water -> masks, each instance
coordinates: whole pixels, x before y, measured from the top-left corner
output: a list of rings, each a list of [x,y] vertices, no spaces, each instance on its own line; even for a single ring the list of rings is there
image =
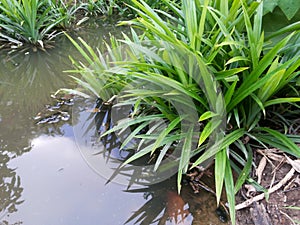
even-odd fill
[[[45,52],[26,49],[19,51],[0,51],[0,220],[0,224],[48,225],[101,224],[109,225],[126,224],[175,224],[169,220],[172,207],[177,204],[182,204],[188,213],[183,221],[179,220],[178,224],[219,224],[220,222],[214,212],[215,208],[215,197],[206,192],[199,193],[199,198],[195,198],[189,185],[183,187],[183,197],[178,197],[174,189],[176,186],[174,178],[150,187],[141,185],[132,187],[128,190],[123,181],[129,178],[125,176],[122,182],[112,182],[106,184],[107,178],[111,176],[113,166],[107,158],[103,159],[103,155],[95,153],[94,161],[88,160],[83,153],[87,151],[92,153],[101,149],[101,143],[95,145],[95,128],[93,114],[86,109],[93,105],[86,105],[77,101],[73,107],[67,107],[66,111],[72,112],[72,120],[55,124],[45,124],[37,125],[34,119],[38,112],[45,112],[45,105],[56,101],[49,96],[60,88],[75,87],[73,80],[64,71],[72,68],[68,55],[78,59],[81,58],[74,48],[66,38],[57,39],[56,47]],[[120,34],[125,28],[115,28],[114,22],[100,20],[91,23],[88,27],[78,30],[74,36],[82,36],[91,46],[103,48],[103,40],[109,40],[109,33]],[[99,173],[98,161],[104,170]]]

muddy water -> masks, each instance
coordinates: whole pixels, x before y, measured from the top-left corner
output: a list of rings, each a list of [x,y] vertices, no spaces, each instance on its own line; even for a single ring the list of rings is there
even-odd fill
[[[213,196],[206,192],[200,193],[198,198],[191,197],[191,189],[187,186],[183,188],[184,197],[177,196],[174,190],[174,180],[171,179],[151,187],[139,185],[129,189],[121,182],[111,182],[107,184],[107,176],[110,176],[113,164],[106,163],[110,160],[105,158],[103,169],[109,168],[107,172],[95,171],[94,165],[85,158],[83,151],[97,152],[101,148],[101,143],[96,146],[94,141],[95,129],[93,114],[88,110],[86,105],[77,103],[67,109],[73,118],[68,121],[62,121],[56,124],[45,124],[37,125],[34,119],[37,113],[45,110],[46,105],[54,102],[50,95],[60,88],[75,86],[68,74],[61,72],[72,68],[68,56],[71,55],[75,58],[81,58],[67,39],[62,37],[57,40],[56,47],[45,52],[41,51],[35,52],[31,49],[0,51],[0,224],[49,225],[86,225],[101,224],[105,225],[130,224],[174,224],[174,214],[172,219],[172,210],[182,210],[186,215],[175,213],[177,224],[221,224],[214,212],[215,208]],[[120,34],[123,28],[116,29],[113,22],[98,20],[83,29],[79,29],[74,36],[82,36],[91,46],[102,48],[103,40],[108,40],[109,33]],[[95,154],[101,162],[101,154]]]

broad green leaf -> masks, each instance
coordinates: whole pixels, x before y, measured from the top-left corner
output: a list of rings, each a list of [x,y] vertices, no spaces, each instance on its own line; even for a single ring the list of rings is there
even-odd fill
[[[142,0],[138,1],[136,0],[132,0],[134,4],[139,8],[135,8],[136,11],[141,12],[139,9],[143,10],[145,14],[143,14],[148,16],[147,17],[151,19],[157,27],[161,28],[160,30],[165,32],[167,36],[172,37],[170,38],[175,38],[174,33],[170,30],[169,30],[168,26],[167,26],[165,21],[164,21],[156,14],[154,10],[150,7]],[[145,16],[144,17],[144,19],[146,19]],[[142,14],[140,14],[141,15],[142,17]]]
[[[82,80],[74,76],[71,76],[76,82],[86,90],[88,90],[92,93],[97,97],[100,97],[98,92],[91,86],[91,84],[95,84],[96,83],[85,82]]]
[[[244,4],[243,6],[243,12],[245,24],[247,32],[248,40],[249,40],[250,52],[251,62],[254,69],[256,68],[258,63],[258,59],[259,55],[258,55],[256,47],[257,41],[255,37],[257,36],[254,34],[253,27],[250,20],[250,16],[249,16],[246,8]]]
[[[177,90],[184,96],[192,98],[200,102],[204,107],[208,109],[207,102],[206,104],[205,100],[196,93],[193,91],[185,87],[179,82],[173,79],[159,74],[153,73],[148,72],[147,74],[141,73],[133,73],[132,75],[137,78],[148,81],[151,83],[153,83],[161,85],[163,87],[172,89],[176,89]]]
[[[270,0],[268,1],[264,1],[263,8],[264,14],[266,14],[270,12],[273,12],[274,8],[278,5],[278,1],[280,0]]]
[[[300,1],[296,0],[278,0],[278,5],[284,13],[289,20],[295,16],[296,14],[300,9]]]
[[[56,95],[60,92],[62,91],[63,92],[69,93],[71,94],[80,96],[84,98],[91,98],[91,96],[86,94],[87,93],[84,93],[78,90],[63,88],[59,89],[54,95]],[[7,85],[6,82],[5,84]]]
[[[238,127],[239,129],[241,127],[240,124],[241,121],[240,120],[238,110],[239,109],[235,108],[233,110],[235,120]]]
[[[186,31],[188,37],[190,42],[190,47],[193,49],[195,49],[196,45],[196,35],[198,28],[198,18],[197,18],[195,1],[182,1],[182,10],[184,14]]]
[[[246,46],[245,47],[244,43],[232,40],[226,40],[218,44],[215,44],[215,47],[221,47],[229,45],[230,46],[234,46],[238,48],[245,48]],[[239,61],[248,61],[250,60],[246,57],[240,56],[234,56],[234,57],[228,60],[225,65],[227,65],[234,62]]]
[[[93,64],[93,60],[89,57],[91,56],[88,56],[82,47],[80,47],[80,45],[70,36],[66,33],[64,33],[76,48],[84,58],[89,64]],[[78,40],[82,40],[82,41],[84,40],[80,39]]]

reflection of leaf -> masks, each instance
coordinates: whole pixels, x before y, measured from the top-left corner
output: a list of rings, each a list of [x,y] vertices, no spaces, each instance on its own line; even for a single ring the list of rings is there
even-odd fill
[[[153,222],[162,211],[163,210],[165,206],[162,204],[161,203],[161,198],[157,197],[153,197],[148,201],[141,207],[135,212],[133,214],[125,223],[126,224],[135,219],[136,219],[136,222],[133,224],[149,224],[153,223]]]
[[[0,175],[1,173],[0,180],[0,213],[7,212],[12,213],[16,211],[17,211],[16,205],[23,204],[24,200],[20,200],[23,190],[21,186],[21,180],[14,170],[6,166],[11,159],[12,158],[2,152],[0,152]]]
[[[190,212],[189,211],[187,207],[186,209],[186,204],[182,197],[175,192],[173,191],[168,191],[167,194],[166,210],[167,214],[170,219],[175,221],[175,224],[179,224],[184,222],[185,218],[187,217]]]

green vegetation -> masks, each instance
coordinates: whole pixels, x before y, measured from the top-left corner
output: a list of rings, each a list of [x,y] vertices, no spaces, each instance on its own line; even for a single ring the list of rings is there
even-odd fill
[[[132,29],[132,37],[124,36],[124,40],[118,41],[112,39],[111,47],[108,46],[108,55],[104,55],[93,50],[80,38],[83,49],[75,41],[71,40],[88,62],[85,66],[73,60],[77,72],[83,74],[81,79],[75,78],[85,90],[84,96],[89,93],[106,101],[118,94],[118,106],[128,106],[128,117],[115,121],[115,126],[102,135],[116,132],[120,135],[129,129],[131,131],[123,140],[121,150],[129,146],[137,152],[123,163],[127,164],[147,155],[156,156],[154,170],[164,170],[176,163],[178,175],[178,188],[180,189],[182,175],[195,166],[205,165],[214,157],[217,200],[219,203],[223,182],[225,185],[232,223],[235,224],[235,195],[247,178],[252,165],[252,151],[258,146],[278,148],[290,154],[300,158],[300,150],[292,136],[266,122],[270,112],[276,113],[275,104],[278,108],[287,107],[286,111],[299,110],[299,85],[300,47],[299,24],[295,23],[267,36],[262,29],[263,23],[263,3],[234,0],[230,1],[193,1],[183,0],[180,5],[167,0],[163,1],[169,8],[169,12],[151,9],[144,1],[132,0],[139,17],[133,20],[120,23],[135,26],[144,32],[140,36]],[[163,163],[170,155],[175,157],[168,163]],[[233,180],[233,171],[239,175],[237,180]],[[281,118],[284,122],[288,120],[282,114]],[[280,35],[285,35],[280,39],[275,39]]]
[[[35,44],[39,43],[43,48],[43,39],[47,36],[48,39],[50,39],[56,34],[52,32],[52,28],[60,22],[63,18],[57,18],[55,14],[51,14],[51,7],[48,3],[48,1],[28,0],[16,1],[18,0],[9,1],[5,0],[0,3],[0,26],[10,38],[8,40],[12,39],[16,39],[16,41],[24,41]],[[6,36],[0,35],[4,38]]]
[[[277,5],[289,20],[298,14],[300,5],[283,4],[287,1],[274,0],[272,5],[256,1],[236,0],[212,0],[192,1],[150,0],[145,2],[134,0],[125,2],[116,0],[72,2],[49,0],[5,0],[0,2],[0,37],[9,42],[20,44],[26,42],[44,48],[45,43],[74,24],[81,24],[89,15],[98,14],[112,15],[115,9],[122,14],[131,14],[133,8],[138,16],[134,19],[119,24],[132,26],[131,37],[124,34],[122,40],[117,40],[112,37],[105,54],[93,49],[81,39],[79,44],[68,36],[85,59],[85,64],[71,58],[75,68],[73,72],[83,74],[81,79],[75,78],[83,90],[74,91],[84,96],[94,96],[106,101],[117,98],[114,107],[125,109],[125,117],[115,118],[113,127],[101,136],[109,135],[114,132],[122,139],[121,149],[134,149],[135,153],[123,163],[133,163],[140,158],[149,157],[154,161],[152,172],[162,173],[176,167],[178,188],[180,192],[182,176],[191,169],[200,165],[205,168],[214,161],[217,202],[219,203],[223,186],[225,185],[232,223],[235,224],[235,194],[248,179],[252,163],[252,154],[257,146],[278,148],[291,155],[300,157],[299,137],[290,135],[287,131],[293,116],[299,115],[300,88],[300,42],[299,21],[273,31],[265,32],[264,15],[270,14]],[[233,173],[238,175],[238,179],[233,180]]]
[[[114,14],[128,15],[132,17],[133,11],[128,5],[132,4],[130,0],[125,1],[113,0],[83,0],[81,1],[65,0],[4,0],[0,2],[0,42],[7,42],[14,45],[21,46],[25,43],[33,44],[42,48],[46,47],[45,43],[50,41],[64,30],[68,30],[80,25],[84,22],[89,19],[90,16],[105,15],[110,16]],[[147,2],[152,6],[160,7],[161,5],[160,1],[156,0],[148,0]]]
[[[281,10],[289,20],[296,16],[297,12],[299,12],[300,8],[300,2],[296,0],[289,0],[291,1],[285,0],[272,0],[270,1],[266,1],[265,0],[263,9],[264,13],[273,12],[273,10],[277,7],[279,7]]]
[[[65,30],[75,25],[79,25],[88,19],[88,15],[93,14],[95,15],[100,14],[111,14],[114,5],[115,5],[114,1],[83,1],[47,0],[4,0],[0,2],[0,41],[5,41],[9,43],[16,44],[19,46],[27,43],[39,46],[43,48],[45,47],[45,43],[50,41],[59,34],[61,33],[61,30]]]

